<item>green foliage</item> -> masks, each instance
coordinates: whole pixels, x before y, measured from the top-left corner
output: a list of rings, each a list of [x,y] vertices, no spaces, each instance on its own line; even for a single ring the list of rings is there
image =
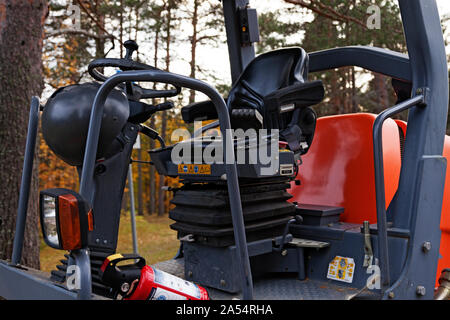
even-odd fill
[[[298,46],[299,44],[294,42],[290,42],[289,35],[293,35],[302,31],[302,24],[286,20],[286,16],[291,16],[293,15],[300,16],[300,13],[298,9],[294,8],[294,10],[289,10],[288,15],[281,9],[273,11],[260,13],[258,17],[260,36],[260,42],[256,43],[257,54],[262,53],[277,48],[292,46]]]
[[[370,1],[355,0],[351,1],[345,0],[326,0],[319,2],[322,6],[315,8],[319,11],[313,13],[314,17],[310,22],[306,22],[302,26],[305,35],[301,45],[307,52],[313,52],[330,48],[357,45],[371,45],[401,52],[405,52],[406,50],[399,10],[396,3],[382,0]],[[337,114],[356,112],[369,112],[378,113],[383,109],[395,103],[395,96],[390,84],[390,80],[381,75],[375,75],[353,67],[348,67],[335,70],[311,75],[311,79],[319,79],[323,81],[326,91],[326,99],[316,109],[320,115]],[[374,3],[380,7],[381,29],[368,29],[366,23],[369,16],[367,8]],[[329,17],[331,11],[335,19]]]

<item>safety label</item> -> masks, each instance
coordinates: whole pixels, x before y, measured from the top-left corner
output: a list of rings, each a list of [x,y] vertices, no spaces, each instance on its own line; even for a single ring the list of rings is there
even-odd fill
[[[352,283],[355,267],[354,259],[346,257],[336,256],[329,264],[328,272],[327,277],[329,279],[346,282],[347,283]]]
[[[159,300],[164,299],[163,297],[167,297],[173,300],[173,295],[180,296],[176,300],[185,299],[183,293],[198,299],[202,296],[199,289],[195,284],[182,279],[157,269],[153,269],[155,274],[154,283],[164,286],[168,288],[171,288],[180,293],[180,294],[175,293],[165,292],[168,291],[161,288],[156,289],[154,300],[157,296]]]
[[[211,173],[211,165],[203,164],[178,164],[178,174],[193,174],[210,175]]]
[[[187,300],[187,297],[180,295],[175,293],[158,287],[159,288],[152,288],[150,296],[149,295],[148,300]]]

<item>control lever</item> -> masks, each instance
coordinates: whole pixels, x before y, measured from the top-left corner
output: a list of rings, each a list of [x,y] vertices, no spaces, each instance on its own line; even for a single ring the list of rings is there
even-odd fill
[[[274,251],[281,252],[283,251],[285,244],[285,240],[288,233],[290,224],[295,223],[300,224],[303,222],[303,218],[299,215],[296,215],[296,216],[288,221],[284,230],[281,242],[281,244],[279,247],[273,248]]]
[[[136,84],[130,82],[126,82],[126,91],[129,96],[134,97],[140,99],[148,98],[152,98],[162,94],[161,97],[167,96],[171,96],[171,95],[180,93],[181,89],[179,88],[172,90],[158,91],[150,89],[144,89]],[[139,46],[134,40],[126,40],[123,44],[126,49],[125,59],[133,62],[132,57],[133,53],[138,50]],[[166,110],[166,109],[157,110],[157,111]],[[173,103],[172,106],[173,108]]]
[[[132,60],[132,54],[135,52],[133,51],[137,51],[139,47],[137,43],[135,41],[131,40],[128,40],[123,43],[125,44],[123,44],[126,49],[125,59]]]
[[[168,110],[174,107],[174,103],[171,101],[167,101],[157,105],[151,105],[141,102],[129,100],[130,113],[128,121],[135,124],[143,123],[149,119],[156,112]]]
[[[128,40],[123,43],[123,44],[126,49],[125,59],[128,60],[132,61],[132,56],[133,54],[139,47],[135,41],[131,40]],[[126,82],[126,91],[128,95],[133,96],[133,86],[131,82]]]
[[[164,102],[159,104],[155,106],[157,110],[155,111],[163,111],[171,109],[174,107],[174,103],[171,101],[166,101]]]

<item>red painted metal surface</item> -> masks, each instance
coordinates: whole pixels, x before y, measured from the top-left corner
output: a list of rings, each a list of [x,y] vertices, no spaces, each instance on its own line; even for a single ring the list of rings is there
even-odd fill
[[[441,230],[442,234],[441,236],[440,253],[442,257],[439,261],[438,265],[437,276],[437,280],[443,268],[450,268],[450,163],[450,137],[446,135],[443,154],[447,161],[446,182],[444,190],[443,204],[441,218]]]
[[[438,280],[442,270],[450,267],[450,169],[449,165],[450,159],[450,136],[446,136],[444,143],[443,156],[447,159],[446,182],[444,190],[443,203],[441,215],[441,225],[440,223],[441,235],[440,250],[439,250],[441,257],[438,262],[438,267],[436,273],[436,286],[438,286]],[[406,134],[407,123],[403,121],[396,120],[397,124],[401,127],[404,133]]]
[[[360,113],[353,114],[324,117],[318,119],[314,140],[308,153],[302,158],[303,163],[300,167],[297,178],[301,180],[301,186],[292,185],[290,192],[293,196],[292,200],[300,203],[336,206],[344,207],[345,211],[341,218],[343,222],[360,223],[367,220],[375,224],[376,218],[374,169],[372,133],[372,128],[376,115]],[[398,127],[393,120],[388,119],[383,126],[383,142],[386,198],[386,205],[388,205],[394,195],[398,185],[401,162],[399,132]]]
[[[373,154],[372,129],[376,114],[353,114],[332,116],[319,118],[313,143],[309,151],[304,157],[297,178],[301,180],[301,185],[292,184],[289,192],[294,196],[291,200],[299,203],[338,206],[346,208],[340,221],[355,223],[361,223],[366,220],[376,224],[375,188]],[[401,157],[399,127],[406,133],[406,122],[388,119],[385,123],[383,129],[383,149],[386,202],[386,209],[392,199],[397,189],[401,165]],[[450,168],[448,163],[447,168],[441,219],[441,235],[440,253],[442,257],[439,261],[436,274],[437,280],[442,270],[450,267]],[[450,137],[446,135],[443,156],[450,160]]]

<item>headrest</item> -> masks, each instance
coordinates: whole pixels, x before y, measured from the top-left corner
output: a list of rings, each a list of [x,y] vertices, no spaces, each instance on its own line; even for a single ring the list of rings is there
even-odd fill
[[[263,98],[275,91],[293,84],[307,81],[309,59],[305,50],[299,47],[293,47],[276,50],[265,53],[258,56],[249,63],[232,88],[228,98],[228,106],[230,110],[247,108],[252,109],[257,109],[261,114],[265,113],[262,109],[263,103]]]

